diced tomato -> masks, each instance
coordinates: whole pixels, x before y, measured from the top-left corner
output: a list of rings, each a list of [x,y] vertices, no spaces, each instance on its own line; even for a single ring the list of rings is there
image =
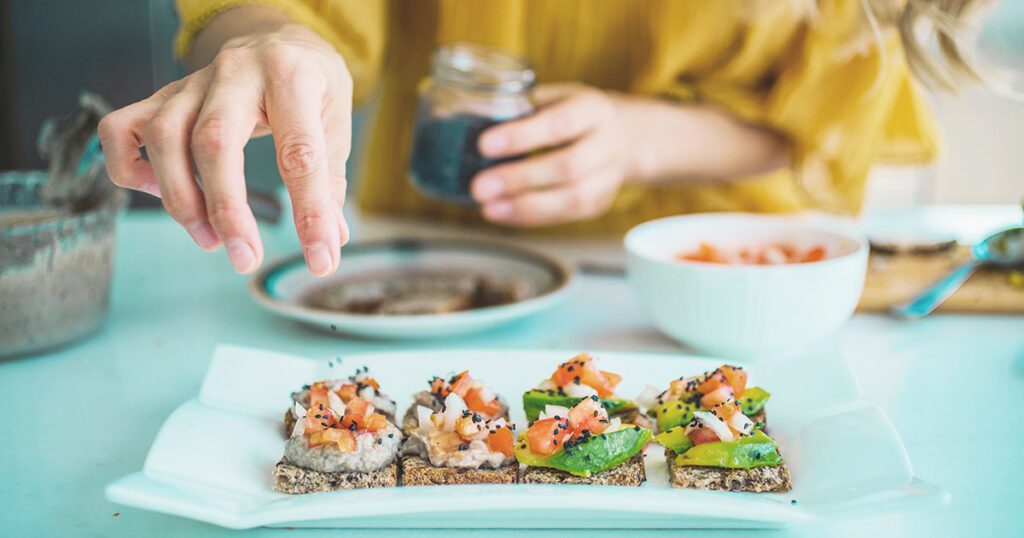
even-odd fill
[[[608,414],[606,410],[597,399],[588,397],[583,399],[569,410],[568,417],[570,425],[574,431],[574,436],[584,430],[588,430],[594,435],[602,433],[608,428]]]
[[[621,382],[623,376],[611,372],[602,370],[601,373],[613,391],[616,386]]]
[[[726,384],[732,387],[734,397],[738,398],[744,393],[748,376],[746,371],[739,368],[727,365],[723,365],[719,370],[724,378]]]
[[[711,442],[716,442],[720,440],[717,435],[707,428],[694,428],[689,432],[688,436],[695,446]]]
[[[448,386],[449,392],[454,393],[465,399],[467,393],[471,387],[472,383],[472,379],[470,376],[468,371],[463,371],[452,378]]]
[[[464,400],[466,404],[467,408],[488,418],[496,418],[501,414],[502,410],[500,402],[495,397],[488,401],[484,401],[483,396],[484,391],[479,388],[472,388],[466,394]]]
[[[567,418],[563,418],[559,420],[551,418],[536,421],[527,431],[526,434],[530,449],[533,453],[545,456],[553,454],[562,448],[565,441],[569,439],[572,433],[569,427],[569,422]]]
[[[514,444],[515,442],[513,433],[509,427],[502,427],[489,434],[487,438],[487,444],[492,451],[499,452],[508,457],[512,457],[514,452]]]
[[[359,397],[355,397],[347,403],[344,415],[341,421],[342,426],[348,428],[354,423],[357,429],[363,429],[368,416],[372,414],[372,406],[365,400]]]
[[[367,431],[379,431],[387,428],[387,420],[383,415],[374,412],[373,406],[367,401],[358,397],[354,397],[346,406],[345,413],[340,422],[342,427],[350,430]]]
[[[555,372],[552,374],[551,379],[557,386],[562,387],[574,382],[576,378],[581,378],[583,368],[593,359],[588,353],[581,353],[569,360],[559,365]]]
[[[710,412],[722,421],[728,424],[731,419],[738,413],[742,413],[740,408],[735,402],[725,402],[711,408]]]
[[[372,413],[368,418],[364,419],[364,424],[362,429],[373,432],[384,430],[387,426],[387,420],[384,415],[377,413]]]
[[[331,428],[320,431],[314,433],[309,437],[308,444],[311,447],[330,444],[334,444],[341,450],[345,452],[351,452],[355,450],[357,445],[354,434],[348,430],[335,428]]]
[[[305,420],[304,433],[308,435],[312,433],[324,430],[337,424],[337,419],[330,410],[324,405],[322,410],[320,404],[315,407],[311,407],[307,412]]]
[[[745,247],[729,252],[720,250],[706,243],[702,243],[695,251],[676,254],[676,258],[683,261],[692,261],[708,263],[713,263],[763,265],[772,265],[788,263],[805,263],[823,260],[826,256],[826,251],[823,245],[816,245],[803,252],[799,251],[795,246],[783,243],[776,243],[753,247]]]
[[[342,401],[343,403],[347,403],[357,396],[356,388],[357,389],[355,384],[346,383],[339,388],[336,393]]]
[[[725,257],[714,247],[707,243],[702,242],[695,253],[681,254],[677,258],[687,261],[693,261],[711,263],[726,263]]]
[[[572,383],[576,383],[588,386],[597,391],[600,397],[607,397],[614,394],[614,389],[621,380],[621,376],[608,372],[604,372],[597,369],[593,357],[586,353],[582,353],[561,364],[550,378],[558,386],[563,387]]]
[[[703,407],[710,408],[734,398],[733,389],[727,385],[721,385],[720,387],[702,396],[700,402]]]
[[[328,394],[328,388],[323,382],[317,382],[310,386],[309,393],[310,391],[310,408],[317,408],[322,404],[325,408],[329,406]]]
[[[714,391],[726,384],[726,379],[720,368],[707,375],[707,377],[697,386],[697,390],[703,394],[706,394]]]
[[[804,263],[815,262],[825,259],[826,252],[824,246],[819,245],[810,249],[804,253],[800,261]]]
[[[431,382],[430,387],[430,392],[435,395],[442,399],[444,399],[449,393],[448,387],[446,381],[442,378],[438,377],[434,377]]]

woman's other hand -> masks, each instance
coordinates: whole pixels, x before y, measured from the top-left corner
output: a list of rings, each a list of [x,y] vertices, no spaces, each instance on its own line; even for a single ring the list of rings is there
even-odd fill
[[[613,98],[599,89],[577,84],[540,85],[532,95],[539,108],[532,116],[491,127],[479,138],[479,149],[485,157],[497,158],[537,153],[522,159],[488,168],[477,175],[471,185],[472,196],[482,205],[483,216],[491,221],[506,225],[532,227],[597,217],[608,210],[625,178],[630,174],[629,145]]]
[[[209,251],[224,245],[233,266],[240,273],[251,273],[263,259],[263,246],[246,195],[243,149],[249,138],[273,133],[280,173],[292,200],[295,224],[310,272],[321,277],[333,273],[339,263],[340,247],[349,237],[342,211],[346,180],[344,170],[350,147],[352,79],[340,54],[309,29],[284,22],[270,30],[227,39],[208,65],[156,92],[153,96],[111,113],[100,123],[99,132],[111,180],[118,185],[160,197],[168,213],[185,228],[199,246]],[[141,155],[144,146],[148,160]]]

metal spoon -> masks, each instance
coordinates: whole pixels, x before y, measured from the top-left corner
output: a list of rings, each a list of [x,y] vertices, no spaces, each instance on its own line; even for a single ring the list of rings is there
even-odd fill
[[[892,308],[890,314],[903,318],[920,318],[930,313],[951,295],[980,267],[986,265],[993,265],[1005,267],[1024,266],[1024,226],[1016,226],[994,233],[971,248],[971,260],[962,265],[905,304]]]

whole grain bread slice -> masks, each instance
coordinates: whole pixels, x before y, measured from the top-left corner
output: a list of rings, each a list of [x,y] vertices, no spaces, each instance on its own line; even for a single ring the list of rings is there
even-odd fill
[[[398,465],[395,461],[377,471],[363,472],[322,472],[299,467],[282,458],[277,464],[273,473],[274,489],[282,493],[297,494],[366,488],[393,487],[398,485]]]
[[[426,459],[416,456],[406,456],[401,460],[402,476],[402,486],[444,485],[469,484],[511,484],[517,482],[519,471],[519,466],[517,462],[497,469],[478,469],[439,467],[434,466]]]
[[[675,453],[666,450],[667,463],[672,487],[694,489],[747,492],[786,492],[792,489],[791,475],[785,465],[758,467],[750,469],[734,469],[699,466],[680,466],[675,464]]]
[[[639,453],[625,463],[611,469],[593,474],[589,477],[582,477],[560,470],[542,467],[527,467],[523,473],[520,482],[526,484],[571,484],[594,485],[639,486],[646,480],[646,476],[642,453]]]

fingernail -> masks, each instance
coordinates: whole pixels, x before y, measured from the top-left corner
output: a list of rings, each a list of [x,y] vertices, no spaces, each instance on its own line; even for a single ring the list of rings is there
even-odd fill
[[[190,235],[199,246],[205,250],[210,251],[215,250],[219,240],[211,226],[205,222],[200,222],[186,229]]]
[[[333,262],[330,254],[327,248],[322,243],[315,243],[305,248],[305,254],[308,266],[311,272],[317,276],[325,276],[331,272]]]
[[[512,211],[512,203],[505,201],[499,201],[485,206],[484,211],[486,217],[492,219],[503,219],[511,215]]]
[[[246,241],[239,239],[232,239],[227,241],[225,246],[230,260],[236,271],[243,274],[248,273],[255,269],[256,257],[252,248]]]
[[[480,140],[480,151],[486,155],[497,155],[502,153],[508,146],[508,139],[506,136],[499,133],[486,133]]]
[[[500,196],[504,190],[503,182],[497,176],[491,175],[483,175],[475,181],[474,189],[478,199],[485,200],[489,200]]]
[[[161,197],[161,194],[159,186],[156,182],[149,182],[140,186],[140,190],[152,196],[159,198]]]

